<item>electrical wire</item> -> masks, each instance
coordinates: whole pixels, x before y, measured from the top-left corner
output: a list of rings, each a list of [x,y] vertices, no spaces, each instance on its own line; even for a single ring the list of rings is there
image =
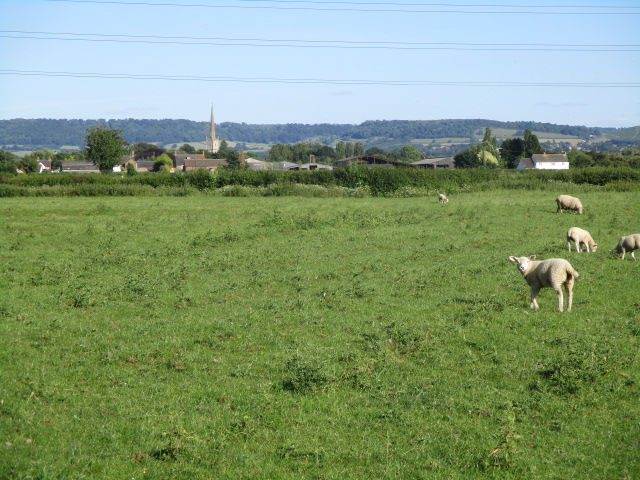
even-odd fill
[[[140,80],[188,81],[207,82],[260,83],[305,84],[350,85],[406,86],[443,86],[466,87],[472,86],[477,87],[562,87],[575,88],[579,87],[588,88],[640,88],[640,83],[622,82],[617,83],[609,82],[502,82],[498,81],[486,82],[475,81],[461,82],[421,80],[383,80],[361,79],[330,79],[308,78],[284,78],[262,77],[251,78],[245,77],[205,77],[185,75],[134,74],[112,73],[81,72],[30,71],[18,70],[0,70],[0,75],[89,78]]]
[[[459,50],[482,51],[556,51],[601,52],[637,52],[640,45],[636,44],[523,44],[466,43],[432,42],[404,42],[362,41],[330,40],[332,41],[282,39],[206,37],[175,37],[168,36],[103,34],[87,33],[53,32],[8,30],[0,30],[0,37],[22,39],[99,42],[190,45],[212,45],[266,47],[358,49],[419,50]],[[76,38],[78,37],[97,37],[95,38]],[[66,36],[74,38],[65,38],[59,36]]]
[[[580,11],[561,12],[557,11],[513,11],[441,10],[418,9],[424,7],[489,8],[520,8],[520,6],[512,5],[471,5],[449,4],[422,4],[388,3],[381,4],[400,7],[413,6],[419,8],[417,9],[399,8],[354,8],[354,6],[379,5],[370,2],[366,3],[338,2],[276,2],[280,3],[297,3],[302,4],[325,5],[337,4],[346,5],[344,8],[328,7],[323,8],[302,6],[301,7],[279,6],[229,5],[193,4],[143,2],[127,2],[111,0],[106,1],[92,0],[44,0],[50,2],[75,3],[110,5],[169,7],[191,8],[242,9],[298,10],[314,11],[367,12],[396,13],[421,13],[476,14],[517,14],[540,15],[640,15],[640,12],[618,11],[594,11],[590,12]],[[639,7],[609,6],[540,6],[530,5],[525,8],[559,8],[632,9],[636,9]]]

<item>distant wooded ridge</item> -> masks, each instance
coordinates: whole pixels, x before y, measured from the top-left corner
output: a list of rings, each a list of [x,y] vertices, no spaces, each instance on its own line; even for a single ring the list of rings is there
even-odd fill
[[[226,122],[216,124],[217,138],[236,143],[261,144],[294,143],[306,141],[314,141],[330,145],[337,141],[361,141],[367,146],[386,146],[399,145],[420,139],[424,142],[446,139],[453,143],[471,143],[482,138],[485,128],[491,128],[499,140],[515,136],[523,136],[524,130],[547,133],[560,139],[564,136],[577,138],[586,141],[594,138],[605,139],[602,135],[630,129],[619,129],[551,124],[527,121],[507,122],[482,119],[453,119],[447,120],[412,121],[404,120],[384,120],[366,121],[358,125],[345,124],[253,124]],[[157,120],[146,119],[94,120],[66,119],[13,119],[0,121],[0,148],[10,149],[14,146],[58,149],[65,146],[83,147],[87,130],[98,125],[105,125],[111,128],[121,130],[123,138],[130,143],[143,142],[165,144],[180,144],[188,142],[204,142],[209,130],[209,122],[167,119]],[[634,127],[636,139],[622,138],[626,140],[638,140],[638,127]]]

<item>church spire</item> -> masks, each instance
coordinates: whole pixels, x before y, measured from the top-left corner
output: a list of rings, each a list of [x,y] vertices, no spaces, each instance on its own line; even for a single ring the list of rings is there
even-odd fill
[[[220,146],[220,142],[216,136],[214,115],[213,106],[212,102],[211,108],[210,125],[210,129],[209,134],[206,140],[206,147],[209,152],[214,153],[218,153]]]
[[[213,104],[211,106],[210,129],[210,137],[214,140],[216,140],[215,123],[214,117]]]

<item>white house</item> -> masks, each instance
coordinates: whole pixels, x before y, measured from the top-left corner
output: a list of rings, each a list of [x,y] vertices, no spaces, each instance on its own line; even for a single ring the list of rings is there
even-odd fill
[[[566,153],[558,154],[545,154],[533,154],[531,158],[521,158],[517,167],[519,169],[547,169],[552,170],[569,169],[569,162]]]
[[[38,170],[40,174],[44,171],[51,171],[52,169],[52,162],[50,159],[42,160],[41,161],[38,157]]]

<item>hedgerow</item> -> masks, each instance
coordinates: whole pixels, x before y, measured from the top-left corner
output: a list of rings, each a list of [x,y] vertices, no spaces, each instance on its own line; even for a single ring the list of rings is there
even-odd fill
[[[640,189],[640,170],[631,168],[597,167],[578,169],[545,171],[537,170],[465,169],[441,169],[348,167],[331,170],[302,171],[246,170],[224,169],[213,172],[201,170],[181,174],[161,173],[142,173],[137,175],[67,174],[30,174],[14,176],[0,175],[0,197],[22,196],[175,195],[189,195],[197,192],[226,196],[368,196],[413,196],[432,195],[438,192],[454,193],[500,189],[549,190],[581,185],[599,186],[611,191],[636,191]]]

